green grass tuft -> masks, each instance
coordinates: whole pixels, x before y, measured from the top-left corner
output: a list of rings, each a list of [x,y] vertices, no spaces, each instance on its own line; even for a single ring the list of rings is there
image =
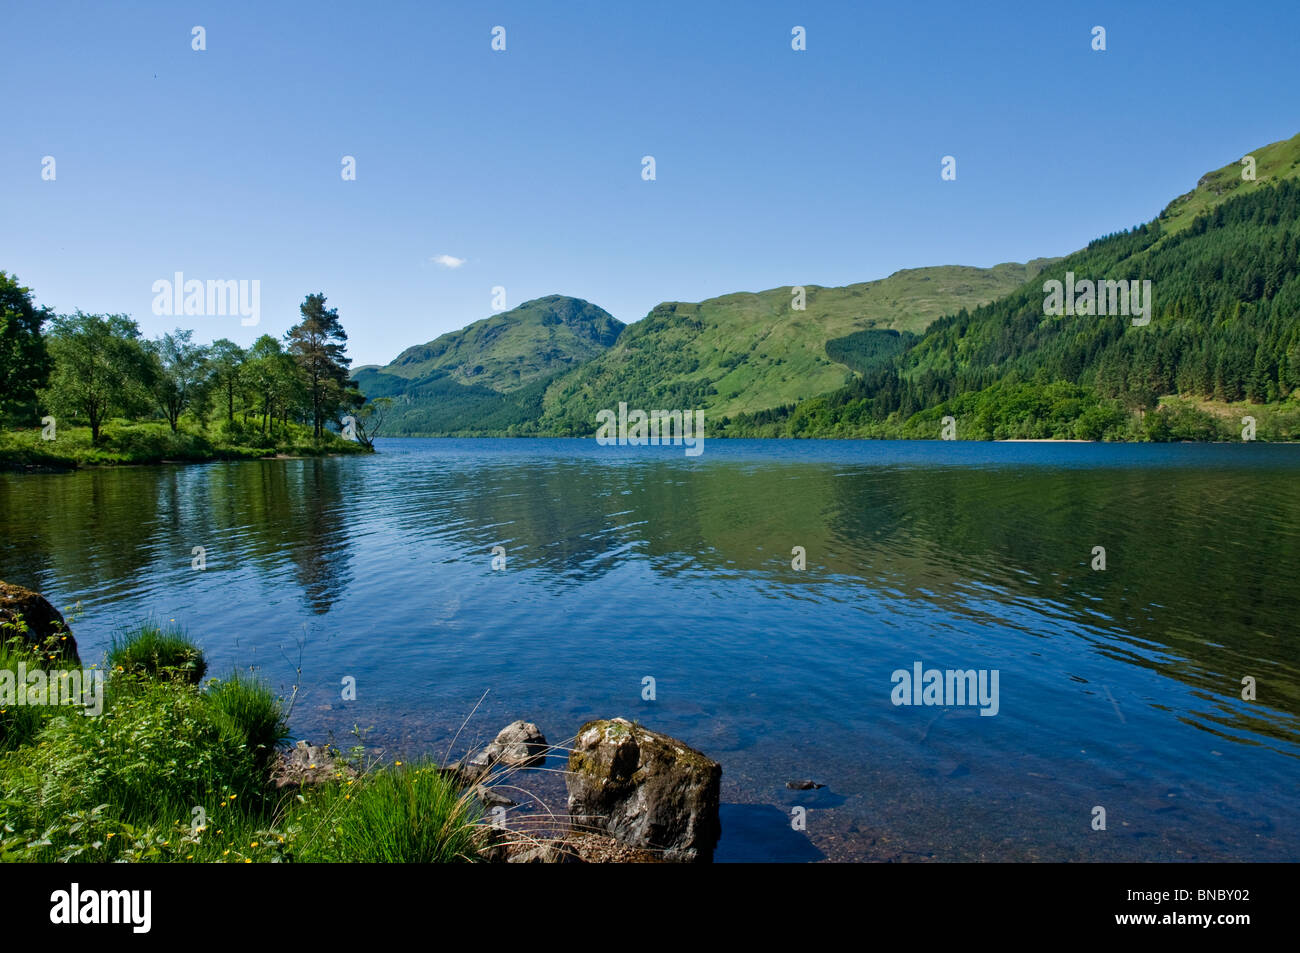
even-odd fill
[[[114,636],[108,654],[108,669],[113,672],[121,671],[129,675],[161,676],[198,685],[206,673],[207,665],[201,650],[178,629],[150,622],[139,625],[123,634]]]

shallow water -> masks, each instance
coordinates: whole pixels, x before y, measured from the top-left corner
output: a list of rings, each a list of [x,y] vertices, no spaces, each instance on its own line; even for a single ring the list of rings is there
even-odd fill
[[[61,607],[82,603],[74,627],[85,661],[100,657],[115,629],[147,616],[181,622],[206,649],[213,674],[251,664],[287,694],[303,668],[292,720],[295,736],[351,745],[354,729],[392,756],[460,754],[518,716],[537,722],[554,744],[566,741],[587,718],[622,715],[681,738],[723,763],[723,835],[717,859],[1050,860],[1300,860],[1300,647],[1299,643],[1300,448],[1262,445],[985,444],[960,442],[710,441],[699,458],[672,447],[616,448],[579,440],[385,440],[376,457],[88,470],[70,474],[0,474],[0,579],[34,587]],[[924,668],[999,671],[998,714],[986,718],[973,706],[894,706],[892,674]],[[553,807],[564,805],[560,776],[529,771],[517,779]],[[809,777],[827,787],[793,792],[784,782]],[[1257,680],[1257,700],[1241,699],[1243,676]],[[791,829],[793,807],[806,808],[806,832]],[[340,698],[344,677],[356,678],[356,702]],[[1106,570],[1090,569],[1094,546],[1106,548]],[[193,546],[206,548],[206,570],[191,569]],[[806,570],[792,569],[792,547],[805,547]],[[1092,829],[1095,806],[1106,808],[1106,831]],[[505,546],[506,568],[492,569],[495,545]],[[642,699],[644,677],[655,678],[655,700]]]

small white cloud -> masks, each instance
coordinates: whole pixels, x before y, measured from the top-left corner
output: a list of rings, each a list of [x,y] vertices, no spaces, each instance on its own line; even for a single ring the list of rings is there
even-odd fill
[[[466,259],[460,258],[445,254],[441,254],[432,258],[432,261],[447,268],[454,269],[459,268],[465,263]]]

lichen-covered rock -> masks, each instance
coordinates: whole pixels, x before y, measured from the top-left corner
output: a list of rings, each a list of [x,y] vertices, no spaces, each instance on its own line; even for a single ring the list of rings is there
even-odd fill
[[[543,765],[549,745],[538,726],[533,723],[517,720],[501,730],[493,742],[469,760],[470,765],[479,768],[495,764],[517,767],[533,767]]]
[[[566,776],[569,812],[575,829],[604,831],[630,847],[660,852],[664,861],[710,861],[720,833],[719,809],[721,765],[679,741],[621,718],[588,722],[578,731]]]
[[[79,665],[80,661],[76,642],[61,613],[39,593],[21,586],[0,581],[0,641],[7,641],[19,633],[13,626],[20,622],[25,629],[22,633],[32,648]]]

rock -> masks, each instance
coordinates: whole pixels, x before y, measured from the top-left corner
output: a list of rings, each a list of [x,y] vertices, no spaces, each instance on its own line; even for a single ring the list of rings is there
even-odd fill
[[[469,759],[469,765],[480,768],[501,764],[514,767],[533,767],[543,765],[549,745],[536,724],[519,720],[503,728],[492,743]]]
[[[489,808],[496,806],[501,806],[506,807],[517,806],[516,802],[498,793],[491,788],[481,784],[474,787],[473,793],[483,805]]]
[[[291,751],[278,753],[278,760],[271,773],[271,777],[277,789],[301,787],[320,784],[335,780],[353,778],[357,776],[356,770],[340,761],[328,746],[313,746],[305,741],[299,741]]]
[[[710,861],[721,831],[719,816],[721,766],[680,741],[621,719],[590,721],[579,730],[569,761],[566,777],[569,810],[574,828],[607,833],[629,847],[661,852],[662,859],[670,861]]]
[[[440,775],[451,782],[453,786],[459,790],[476,784],[486,776],[488,772],[482,768],[469,766],[459,761],[455,761],[437,769]]]
[[[804,780],[791,780],[786,783],[786,787],[792,790],[811,790],[823,788],[826,785],[806,779]]]
[[[76,642],[61,613],[40,594],[24,587],[0,581],[0,623],[17,624],[20,618],[26,629],[23,635],[33,648],[44,648],[46,652],[81,665]],[[0,629],[0,641],[6,641],[20,633],[6,625]]]

